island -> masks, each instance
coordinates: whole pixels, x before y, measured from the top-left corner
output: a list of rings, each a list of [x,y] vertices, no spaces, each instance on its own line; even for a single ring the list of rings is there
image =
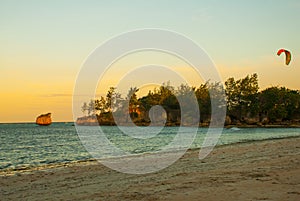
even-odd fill
[[[300,91],[277,86],[277,87],[272,86],[265,89],[259,90],[258,81],[258,75],[255,73],[236,80],[232,77],[227,79],[224,84],[218,82],[214,83],[208,81],[199,85],[199,87],[190,86],[186,84],[182,84],[178,87],[171,86],[169,82],[163,84],[140,97],[137,96],[138,87],[131,87],[125,97],[122,97],[115,87],[110,87],[106,95],[83,103],[81,110],[85,115],[77,118],[76,124],[85,126],[110,125],[118,125],[125,126],[134,124],[138,126],[144,126],[155,125],[160,122],[165,126],[190,126],[190,122],[194,125],[198,123],[200,127],[206,127],[210,126],[212,117],[211,110],[213,100],[214,102],[214,107],[223,108],[226,113],[225,119],[218,120],[227,128],[236,127],[300,127]],[[187,101],[193,94],[198,104],[200,114],[199,118],[193,115],[193,106],[186,101],[179,103],[178,99],[184,97]],[[182,118],[181,110],[182,106],[191,110],[187,114]],[[164,112],[158,110],[153,117],[151,114],[158,105],[163,108]]]
[[[51,124],[52,123],[51,114],[52,113],[46,113],[48,114],[43,114],[39,115],[36,119],[36,124],[43,126],[47,126]]]

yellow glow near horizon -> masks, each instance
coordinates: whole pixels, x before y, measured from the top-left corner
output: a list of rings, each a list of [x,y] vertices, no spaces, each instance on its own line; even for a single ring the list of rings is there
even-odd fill
[[[132,79],[128,80],[126,86],[120,86],[117,90],[125,97],[130,87],[147,88],[142,91],[146,91],[152,87],[148,85],[146,86],[141,85],[146,77],[151,81],[151,76],[156,76],[155,79],[162,80],[162,83],[156,83],[160,85],[169,81],[172,86],[176,87],[182,84],[186,81],[189,85],[194,86],[198,86],[203,83],[203,79],[199,76],[195,69],[183,60],[175,56],[168,53],[157,51],[139,51],[125,56],[114,63],[109,67],[105,74],[99,82],[97,90],[97,94],[105,95],[109,88],[110,87],[116,87],[122,79],[126,79],[126,76],[133,76]],[[147,67],[151,68],[152,65],[157,66],[163,66],[167,68],[158,73],[157,72],[153,72],[146,74],[139,72],[139,68]],[[168,67],[171,71],[175,72],[184,79],[176,78],[176,75],[166,72]],[[141,96],[146,94],[140,92],[139,95]],[[152,91],[156,85],[153,84]]]
[[[151,27],[165,29],[183,34],[204,48],[215,63],[223,80],[232,77],[239,79],[249,74],[257,73],[260,89],[272,86],[284,86],[291,89],[300,89],[299,74],[300,76],[300,27],[297,19],[300,19],[299,2],[295,0],[279,1],[237,1],[233,2],[221,1],[192,1],[188,3],[184,1],[177,1],[171,2],[154,0],[150,1],[96,1],[88,3],[81,1],[47,1],[0,1],[0,22],[1,26],[0,39],[0,122],[34,122],[37,115],[47,112],[53,112],[53,121],[72,121],[72,93],[77,74],[83,62],[97,46],[112,37],[129,31]],[[138,53],[127,57],[113,65],[99,84],[97,94],[104,95],[110,86],[116,85],[121,78],[133,67],[149,64],[159,64],[171,67],[190,81],[190,85],[197,86],[204,81],[184,62],[169,55],[152,55],[148,52],[147,54]],[[277,57],[276,53],[279,48],[286,48],[292,52],[292,60],[289,66],[284,65],[284,56]],[[131,85],[139,85],[138,78]],[[149,87],[142,86],[145,94]],[[126,94],[128,89],[120,89]],[[165,73],[165,82],[169,80]],[[173,86],[179,84],[170,82]]]
[[[1,73],[0,77],[3,84],[1,86],[0,122],[34,122],[36,117],[42,113],[53,112],[53,121],[72,121],[72,94],[77,72],[71,69],[63,69],[57,73],[48,68],[54,64],[48,63],[46,68],[42,68],[37,71],[28,71],[23,68],[21,70],[15,71],[8,69],[1,69]],[[267,87],[274,86],[287,86],[292,89],[300,89],[300,85],[298,81],[298,75],[300,74],[299,63],[297,60],[293,60],[290,66],[285,66],[280,58],[271,55],[266,57],[261,58],[261,61],[255,62],[246,61],[235,67],[227,64],[223,65],[215,61],[223,81],[230,77],[237,79],[241,78],[249,74],[258,73],[259,85],[261,90]],[[106,73],[98,86],[97,95],[105,95],[110,86],[115,86],[122,77],[128,73],[132,68],[147,64],[152,64],[154,63],[170,67],[175,66],[171,68],[190,81],[190,85],[197,87],[204,82],[193,70],[188,64],[175,56],[160,52],[158,53],[146,51],[128,55],[112,65]],[[147,94],[149,90],[153,90],[154,86],[138,86],[139,83],[138,78],[131,83],[133,88],[136,86],[142,89],[138,94],[140,97]],[[125,97],[128,89],[122,89],[122,96]],[[169,77],[165,77],[165,82],[170,81]],[[21,64],[16,62],[14,66],[20,66]],[[171,83],[174,87],[180,83]],[[11,66],[12,70],[15,67]]]

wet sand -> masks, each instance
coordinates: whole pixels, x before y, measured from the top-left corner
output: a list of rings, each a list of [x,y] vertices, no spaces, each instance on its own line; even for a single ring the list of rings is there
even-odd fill
[[[0,180],[0,200],[150,200],[198,200],[214,201],[242,200],[300,200],[300,137],[292,138],[250,142],[217,147],[206,159],[199,161],[198,156],[199,150],[190,150],[179,160],[169,167],[158,172],[144,175],[132,175],[117,172],[93,161],[74,164],[66,164],[65,166],[48,168],[41,170],[22,171],[7,173],[1,173]]]

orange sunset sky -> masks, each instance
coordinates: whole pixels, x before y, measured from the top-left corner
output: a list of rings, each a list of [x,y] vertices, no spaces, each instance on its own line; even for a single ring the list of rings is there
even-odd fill
[[[73,1],[69,0],[55,1],[39,1],[35,0],[21,1],[0,0],[0,105],[0,123],[11,122],[33,122],[40,113],[53,112],[53,121],[72,121],[72,94],[77,75],[84,61],[95,48],[105,41],[116,35],[136,29],[151,28],[159,28],[173,31],[184,35],[192,40],[205,50],[215,64],[223,81],[230,77],[238,79],[253,73],[258,73],[260,89],[272,86],[283,86],[293,89],[300,89],[300,11],[300,4],[299,0],[245,1],[234,0],[224,1],[165,1],[128,0],[120,1]],[[116,63],[103,79],[98,88],[98,93],[103,94],[111,86],[115,84],[126,72],[130,66],[138,66],[152,61],[177,68],[178,73],[186,75],[194,86],[200,85],[204,81],[194,76],[193,71],[188,68],[185,62],[171,55],[145,52],[129,56]],[[279,57],[275,54],[279,48],[286,48],[292,52],[292,62],[286,67],[283,54]]]

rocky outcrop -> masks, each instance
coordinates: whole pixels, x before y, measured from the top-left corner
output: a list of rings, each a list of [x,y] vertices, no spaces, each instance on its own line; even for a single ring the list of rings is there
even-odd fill
[[[99,123],[98,120],[96,116],[84,116],[86,117],[81,117],[77,118],[76,123],[78,125],[92,126],[96,126],[100,124]]]
[[[269,122],[268,118],[263,118],[260,122],[258,117],[248,118],[244,118],[240,121],[231,117],[227,115],[224,123],[226,128],[237,127],[245,128],[260,127],[270,128],[279,127],[295,127],[300,128],[300,119],[287,121],[277,122],[273,123]],[[76,125],[85,126],[97,126],[101,125],[106,126],[115,126],[116,124],[114,120],[110,114],[104,114],[100,116],[98,115],[79,117],[76,121]],[[167,118],[167,121],[162,124],[165,126],[179,126],[181,125],[186,126],[190,126],[184,122],[180,122],[180,119],[171,119]],[[150,119],[148,116],[144,119],[137,119],[133,120],[134,124],[138,126],[149,126],[151,123]],[[200,122],[199,125],[201,127],[210,127],[210,121]],[[132,126],[128,122],[129,120],[117,123],[120,126]],[[152,125],[156,125],[155,118],[153,123],[152,121]]]
[[[46,114],[42,114],[36,118],[36,124],[46,126],[51,124],[52,123],[51,114],[52,113],[48,113]]]
[[[232,124],[232,120],[231,120],[230,116],[227,115],[225,118],[225,123],[224,121],[225,125],[229,125]]]
[[[259,118],[257,117],[246,117],[245,119],[244,117],[244,122],[249,125],[257,125],[259,122]]]

